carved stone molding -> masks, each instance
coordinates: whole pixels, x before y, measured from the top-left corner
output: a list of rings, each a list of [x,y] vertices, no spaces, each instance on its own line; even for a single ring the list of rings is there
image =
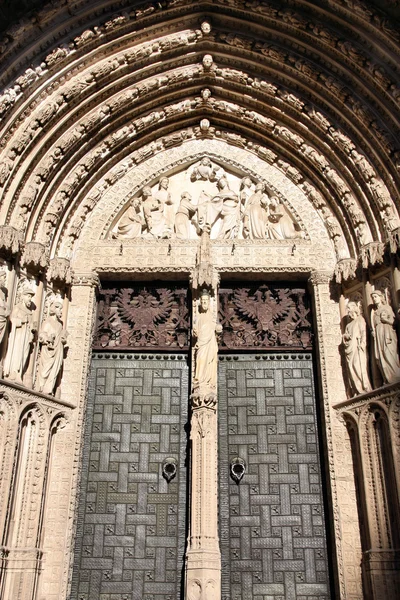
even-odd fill
[[[385,244],[380,242],[371,242],[361,247],[360,252],[360,256],[362,267],[366,269],[371,266],[374,266],[382,264],[384,259]]]
[[[332,278],[332,274],[328,272],[324,271],[313,271],[310,275],[310,276],[308,280],[309,283],[312,287],[322,285],[327,285],[331,282]]]
[[[39,274],[44,272],[48,267],[49,263],[49,259],[46,247],[42,243],[32,241],[27,243],[26,242],[21,259],[21,265],[31,272]]]
[[[388,407],[394,403],[398,398],[400,394],[400,383],[394,383],[392,384],[383,386],[368,393],[358,395],[348,400],[334,405],[333,407],[338,413],[340,415],[347,413],[352,414],[358,418],[361,411],[375,402],[378,402]]]
[[[93,271],[86,272],[74,272],[72,279],[72,284],[75,286],[83,286],[96,287],[100,289],[101,287],[100,279],[97,273]]]
[[[335,278],[337,283],[347,282],[356,278],[357,264],[357,259],[346,258],[341,260],[337,262],[335,269]]]
[[[0,255],[6,258],[11,258],[16,255],[17,255],[21,248],[21,234],[18,230],[11,226],[2,225],[0,228]]]
[[[50,416],[53,416],[58,413],[68,417],[71,409],[75,408],[74,404],[63,399],[59,399],[33,390],[29,390],[23,386],[5,381],[0,379],[0,397],[7,397],[18,410],[22,410],[23,407],[34,404],[38,404],[44,408],[44,412]]]
[[[61,257],[56,257],[50,260],[49,267],[47,273],[47,280],[55,283],[61,286],[68,285],[72,284],[73,277],[73,273],[71,268],[69,259]]]

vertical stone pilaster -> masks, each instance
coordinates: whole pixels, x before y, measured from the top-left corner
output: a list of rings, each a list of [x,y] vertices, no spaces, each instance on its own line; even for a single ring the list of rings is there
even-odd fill
[[[51,459],[52,468],[49,473],[44,519],[45,529],[42,548],[44,569],[39,579],[37,600],[57,600],[68,597],[68,586],[71,562],[73,557],[74,543],[73,527],[81,456],[81,437],[86,404],[87,382],[93,333],[95,309],[95,291],[100,281],[94,272],[76,274],[71,288],[70,301],[65,300],[64,315],[68,311],[68,320],[63,322],[69,332],[68,343],[69,347],[67,357],[64,362],[62,382],[60,389],[60,400],[73,406],[69,423],[65,428],[61,428],[55,435]]]
[[[316,338],[317,364],[319,379],[317,389],[323,415],[321,424],[325,443],[326,455],[325,467],[330,472],[326,479],[329,486],[328,495],[331,499],[332,531],[335,548],[333,566],[338,576],[336,582],[339,597],[354,600],[362,600],[362,588],[360,564],[361,556],[361,548],[358,524],[354,517],[357,513],[356,495],[349,437],[333,408],[335,404],[346,397],[342,376],[342,367],[338,350],[341,340],[339,305],[332,296],[330,287],[331,273],[316,271],[310,275],[309,286],[313,297],[314,311],[314,329]]]

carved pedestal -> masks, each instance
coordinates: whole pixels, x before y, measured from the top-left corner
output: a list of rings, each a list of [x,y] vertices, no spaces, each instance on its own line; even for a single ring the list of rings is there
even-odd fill
[[[188,543],[187,566],[186,596],[188,600],[216,600],[220,598],[221,578],[221,562],[219,546],[217,512],[218,508],[217,489],[217,415],[215,409],[203,406],[193,409],[191,424],[191,461],[192,469],[190,530]]]

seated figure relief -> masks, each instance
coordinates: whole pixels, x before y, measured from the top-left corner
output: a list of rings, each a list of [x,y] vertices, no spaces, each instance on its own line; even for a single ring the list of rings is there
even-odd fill
[[[240,177],[226,171],[223,167],[204,157],[187,168],[168,177],[164,176],[153,186],[146,185],[135,196],[130,198],[128,207],[113,227],[110,236],[116,239],[132,239],[136,238],[153,239],[197,239],[205,229],[209,231],[211,239],[220,239],[277,240],[303,237],[304,233],[274,192],[270,188],[267,183],[254,181],[250,176]]]

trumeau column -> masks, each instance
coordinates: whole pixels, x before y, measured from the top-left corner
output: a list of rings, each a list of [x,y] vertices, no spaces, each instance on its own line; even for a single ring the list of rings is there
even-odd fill
[[[221,593],[221,560],[218,531],[218,487],[217,458],[218,454],[217,399],[217,379],[218,353],[217,336],[221,329],[217,322],[217,279],[211,263],[209,233],[204,231],[201,239],[193,281],[193,312],[194,316],[193,333],[193,361],[191,407],[191,491],[190,524],[186,562],[186,599],[191,600],[219,600]]]

